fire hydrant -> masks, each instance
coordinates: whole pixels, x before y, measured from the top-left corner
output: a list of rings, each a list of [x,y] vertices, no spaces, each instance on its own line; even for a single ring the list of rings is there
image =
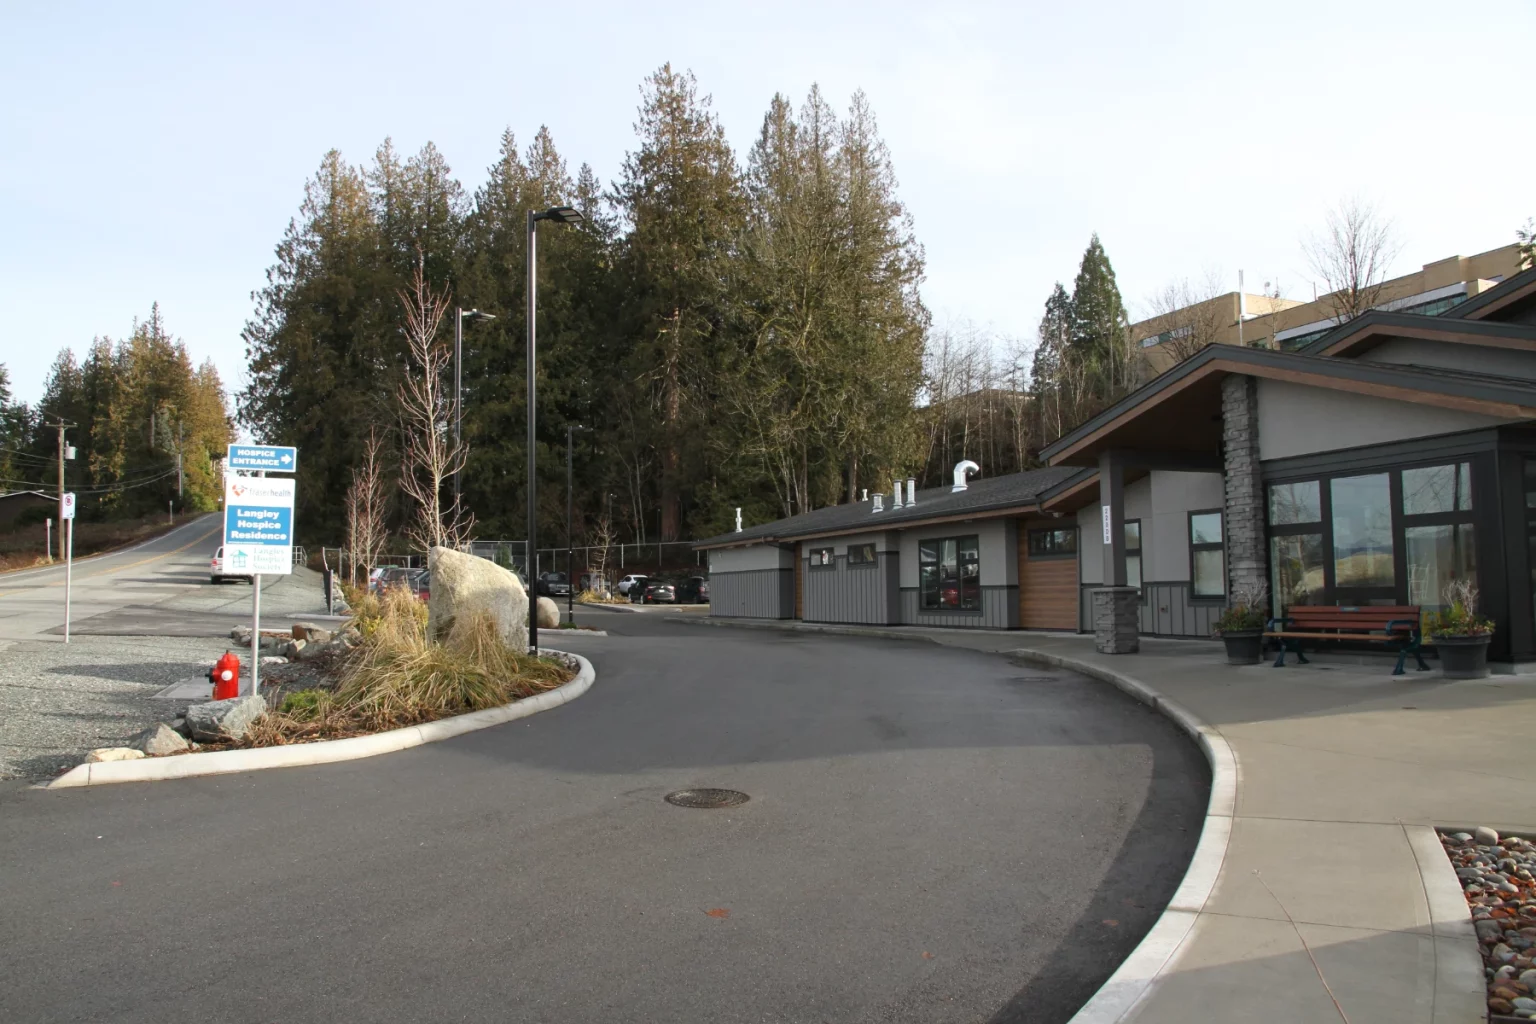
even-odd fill
[[[240,659],[230,651],[226,652],[208,673],[209,680],[214,684],[213,699],[220,700],[239,697],[239,689]]]

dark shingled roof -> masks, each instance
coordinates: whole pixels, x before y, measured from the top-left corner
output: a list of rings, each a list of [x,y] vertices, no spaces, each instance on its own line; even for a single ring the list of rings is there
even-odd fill
[[[872,513],[872,500],[829,507],[696,542],[694,548],[720,547],[756,541],[787,540],[822,534],[876,531],[899,525],[917,525],[926,520],[973,512],[980,513],[1037,502],[1076,478],[1094,475],[1097,470],[1064,466],[1044,468],[997,477],[972,479],[965,491],[955,492],[948,486],[917,491],[916,505],[892,509],[888,503],[884,512]]]

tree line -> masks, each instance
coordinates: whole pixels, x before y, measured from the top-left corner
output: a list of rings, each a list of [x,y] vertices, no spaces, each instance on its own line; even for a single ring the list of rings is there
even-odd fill
[[[372,436],[383,439],[386,469],[421,435],[402,418],[401,390],[419,364],[406,322],[416,270],[450,309],[433,343],[450,346],[454,307],[494,314],[463,328],[462,500],[480,538],[519,538],[524,534],[526,212],[571,205],[585,216],[577,226],[541,228],[539,239],[538,474],[542,536],[564,534],[567,437],[575,466],[578,537],[606,519],[634,540],[676,540],[726,531],[739,505],[750,522],[818,508],[920,468],[924,453],[919,396],[929,315],[917,293],[925,265],[873,112],[860,92],[840,114],[814,87],[798,107],[775,95],[746,159],[738,159],[693,75],[663,66],[642,87],[634,144],[616,180],[605,187],[586,164],[573,174],[546,128],[521,147],[509,129],[483,187],[468,195],[434,145],[403,158],[387,140],[366,168],[327,153],[283,239],[245,334],[251,377],[239,396],[239,417],[262,442],[300,445],[299,520],[333,543],[344,531],[343,501]],[[404,531],[417,504],[389,486],[391,530]]]
[[[56,357],[46,380],[43,398],[35,407],[12,400],[4,366],[0,373],[0,490],[57,490],[58,423],[66,424],[65,443],[76,449],[74,460],[66,462],[66,488],[77,494],[79,515],[92,518],[130,517],[165,510],[169,501],[179,510],[200,511],[216,509],[223,492],[217,464],[235,436],[223,384],[211,360],[194,367],[185,344],[169,334],[157,304],[144,321],[135,321],[129,337],[115,341],[103,335],[94,339],[82,360],[67,348]]]

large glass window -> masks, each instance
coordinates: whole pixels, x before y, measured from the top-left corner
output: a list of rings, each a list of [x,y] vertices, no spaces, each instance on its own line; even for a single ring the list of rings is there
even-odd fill
[[[1320,523],[1322,519],[1319,482],[1315,481],[1293,482],[1269,486],[1269,524],[1273,527],[1313,523]]]
[[[1295,605],[1310,605],[1324,603],[1325,587],[1325,571],[1321,533],[1301,533],[1272,537],[1270,542],[1271,590],[1276,614],[1283,614],[1285,608]]]
[[[850,544],[847,549],[846,564],[849,566],[874,565],[876,558],[875,545],[871,542],[861,544]]]
[[[976,535],[954,538],[923,540],[919,542],[919,574],[920,604],[923,609],[981,611],[981,595],[979,579],[979,541]]]
[[[1474,526],[1470,523],[1405,527],[1404,539],[1408,576],[1408,603],[1433,610],[1444,605],[1443,595],[1446,584],[1463,579],[1475,579]]]
[[[1189,520],[1191,563],[1191,591],[1193,597],[1222,597],[1225,593],[1225,573],[1222,528],[1222,513],[1218,511],[1190,513]]]
[[[1472,507],[1470,488],[1470,466],[1467,462],[1449,465],[1406,469],[1402,471],[1402,511],[1405,516],[1470,511]]]
[[[1389,473],[1337,478],[1330,481],[1329,495],[1331,507],[1332,539],[1335,587],[1341,589],[1392,588],[1395,584],[1395,569]]]

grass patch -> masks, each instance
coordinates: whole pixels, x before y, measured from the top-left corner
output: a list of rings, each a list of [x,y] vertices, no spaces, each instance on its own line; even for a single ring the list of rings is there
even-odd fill
[[[627,597],[615,593],[605,598],[600,594],[589,589],[579,592],[575,599],[577,603],[586,604],[625,604],[630,603]]]
[[[500,640],[493,620],[484,614],[460,619],[443,642],[431,642],[427,636],[425,607],[413,594],[401,587],[371,600],[376,608],[358,609],[357,624],[363,640],[347,659],[334,689],[312,689],[291,693],[253,729],[250,745],[265,746],[378,732],[499,706],[554,688],[573,678],[574,672],[559,660],[516,653]]]

